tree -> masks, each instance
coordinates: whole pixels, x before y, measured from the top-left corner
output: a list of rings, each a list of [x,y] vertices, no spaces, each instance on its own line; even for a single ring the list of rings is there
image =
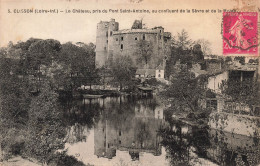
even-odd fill
[[[256,81],[250,79],[246,80],[240,81],[240,77],[239,80],[230,78],[229,80],[223,83],[223,94],[227,95],[232,98],[230,99],[234,102],[244,103],[249,105],[250,106],[259,104],[259,97],[258,90],[259,86]]]
[[[187,31],[183,29],[180,33],[178,31],[177,36],[178,37],[173,38],[171,42],[170,41],[171,45],[168,55],[169,53],[169,55],[166,61],[166,69],[165,74],[167,78],[169,78],[173,71],[173,69],[177,61],[178,61],[182,64],[185,64],[187,67],[187,69],[191,67],[193,59],[194,59],[192,55],[192,51],[191,47],[193,43],[191,39],[189,39],[189,36]]]
[[[173,105],[176,106],[176,110],[187,112],[196,112],[198,109],[198,100],[202,98],[204,94],[203,82],[205,81],[203,77],[201,76],[202,77],[193,78],[191,73],[184,68],[181,68],[180,71],[175,73],[174,77],[171,81],[171,83],[167,90],[163,95],[167,98],[173,98],[174,102]]]
[[[228,55],[225,59],[225,63],[232,62],[232,58],[229,56]]]
[[[203,53],[201,49],[201,45],[199,44],[195,44],[193,47],[192,54],[193,52],[193,61],[196,62],[203,62],[204,61],[204,57]]]
[[[40,40],[35,42],[31,44],[28,50],[29,52],[28,57],[31,63],[28,63],[34,67],[35,67],[40,70],[41,65],[43,65],[47,66],[51,65],[52,61],[58,58],[58,52],[60,51],[61,47],[61,45],[59,41],[51,39],[46,39],[48,40]]]
[[[61,48],[61,45],[59,41],[51,39],[44,40],[36,39],[28,39],[30,40],[24,43],[22,42],[17,44],[16,48],[20,48],[24,51],[23,52],[20,59],[21,71],[22,75],[29,75],[33,76],[36,81],[32,83],[33,87],[35,87],[36,88],[32,91],[39,91],[40,88],[43,81],[43,76],[47,71],[54,61],[58,58],[58,54]]]
[[[52,90],[48,83],[44,83],[41,90],[39,95],[33,98],[30,105],[28,115],[29,113],[29,119],[27,127],[28,129],[28,134],[25,143],[25,154],[33,158],[37,159],[43,163],[48,163],[57,150],[63,148],[64,144],[63,140],[65,136],[65,127],[63,126],[61,110],[58,104],[57,100],[58,95]]]
[[[89,67],[91,66],[93,69],[95,66],[95,55],[94,50],[95,48],[93,44],[85,45],[86,44],[81,44],[82,47],[77,46],[75,45],[70,42],[63,44],[62,47],[61,51],[59,55],[59,62],[62,62],[70,67],[72,73],[76,73],[80,71],[83,68],[88,66]]]
[[[254,64],[252,63],[258,64],[258,59],[249,59],[248,63]]]
[[[189,39],[189,37],[188,33],[185,29],[181,29],[183,30],[179,33],[179,31],[177,35],[177,40],[175,40],[175,44],[178,45],[176,46],[182,48],[184,50],[189,49],[191,47],[192,43],[193,43],[191,39]]]
[[[136,70],[136,69],[133,65],[132,59],[128,56],[123,56],[115,59],[113,63],[111,68],[112,76],[114,77],[113,81],[116,82],[118,82],[120,86],[120,90],[126,85],[131,85],[131,81],[133,77],[134,78]]]
[[[243,56],[236,56],[234,59],[234,60],[239,62],[240,64],[244,65],[245,63],[245,57]]]
[[[4,57],[0,57],[0,78],[1,76],[0,83],[0,119],[0,142],[2,150],[9,154],[20,154],[23,140],[26,123],[28,120],[28,109],[30,102],[30,96],[28,92],[28,80],[20,77],[16,72],[18,65],[19,60]]]
[[[97,76],[97,72],[95,69],[95,54],[94,49],[95,51],[95,44],[91,43],[87,45],[83,43],[79,43],[77,44],[81,46],[80,47],[71,43],[72,42],[69,42],[62,45],[62,48],[59,55],[58,62],[60,64],[62,64],[63,68],[66,69],[66,76],[71,82],[71,90],[72,90],[81,85],[84,83],[90,84],[95,83],[98,78],[97,79],[93,81],[92,79]]]
[[[90,90],[91,89],[91,85],[95,84],[99,84],[101,79],[101,78],[100,74],[99,69],[93,69],[90,67],[83,67],[81,73],[83,74],[82,83],[82,84],[87,85],[89,85],[90,86]]]
[[[136,53],[135,53],[137,57],[136,62],[137,60],[137,64],[143,64],[144,62],[145,68],[148,68],[148,64],[150,61],[152,57],[152,43],[148,41],[144,40],[139,40],[141,41],[138,41],[137,45],[136,49],[137,47]]]

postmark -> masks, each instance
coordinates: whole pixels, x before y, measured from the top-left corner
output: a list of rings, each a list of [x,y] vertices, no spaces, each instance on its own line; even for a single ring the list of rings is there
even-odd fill
[[[257,56],[258,54],[258,35],[257,31],[258,27],[257,24],[258,16],[257,12],[223,12],[223,54],[226,55],[236,54],[245,55],[253,55]]]

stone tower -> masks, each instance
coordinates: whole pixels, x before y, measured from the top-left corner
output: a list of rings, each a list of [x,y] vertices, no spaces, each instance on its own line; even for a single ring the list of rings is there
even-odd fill
[[[113,31],[118,31],[119,27],[119,23],[114,21],[116,20],[115,19],[111,19],[108,23],[108,21],[102,21],[97,24],[96,39],[96,60],[95,58],[96,66],[99,67],[104,66],[107,61],[109,57],[112,53],[113,47],[112,49],[113,35]]]

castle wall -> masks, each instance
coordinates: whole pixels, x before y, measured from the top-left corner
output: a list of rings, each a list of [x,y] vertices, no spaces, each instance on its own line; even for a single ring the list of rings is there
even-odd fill
[[[96,63],[99,66],[103,66],[110,58],[113,59],[119,56],[128,56],[132,57],[133,63],[137,65],[137,67],[142,68],[144,67],[144,63],[138,66],[136,62],[137,61],[139,49],[137,45],[140,40],[144,40],[148,41],[150,46],[152,50],[152,57],[149,63],[149,68],[154,68],[163,63],[163,59],[165,56],[165,44],[170,38],[169,33],[165,33],[163,27],[158,27],[151,29],[138,29],[118,30],[119,24],[113,19],[109,22],[102,22],[98,23],[97,29],[96,50]]]
[[[131,33],[133,32],[125,33],[118,33],[114,35],[113,44],[113,53],[114,57],[120,56],[124,56],[128,55],[128,56],[132,57],[134,63],[135,65],[138,58],[139,49],[138,44],[144,37],[146,41],[150,42],[149,45],[151,47],[152,51],[152,56],[151,60],[149,64],[149,68],[154,68],[163,62],[162,61],[162,60],[164,56],[163,47],[164,42],[163,41],[162,32],[161,34],[159,30],[152,30],[154,31],[150,33],[144,32]],[[138,66],[142,68],[144,64],[142,66]],[[161,40],[160,38],[161,35]]]

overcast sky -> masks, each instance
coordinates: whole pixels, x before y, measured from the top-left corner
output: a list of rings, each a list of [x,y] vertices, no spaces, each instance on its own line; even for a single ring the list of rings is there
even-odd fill
[[[13,41],[15,43],[20,40],[24,41],[31,37],[46,39],[50,38],[59,40],[62,44],[69,41],[76,42],[82,42],[86,43],[91,42],[95,43],[96,39],[96,24],[102,20],[107,21],[114,17],[119,24],[119,29],[129,29],[134,21],[134,20],[143,18],[143,21],[149,29],[156,26],[162,26],[174,36],[184,28],[189,33],[191,40],[204,39],[209,40],[212,44],[212,52],[215,54],[222,55],[222,42],[221,31],[222,13],[190,13],[160,14],[120,14],[104,13],[96,14],[72,13],[68,14],[64,13],[52,14],[37,14],[33,13],[29,14],[22,14],[8,13],[8,8],[12,13],[14,9],[56,9],[60,10],[71,9],[82,9],[86,10],[103,9],[148,9],[152,10],[167,9],[189,9],[206,10],[231,9],[238,4],[235,0],[184,0],[180,1],[168,0],[143,0],[137,4],[137,0],[115,0],[111,1],[103,0],[69,0],[46,0],[42,1],[36,0],[0,0],[0,46],[6,46],[9,41]]]

